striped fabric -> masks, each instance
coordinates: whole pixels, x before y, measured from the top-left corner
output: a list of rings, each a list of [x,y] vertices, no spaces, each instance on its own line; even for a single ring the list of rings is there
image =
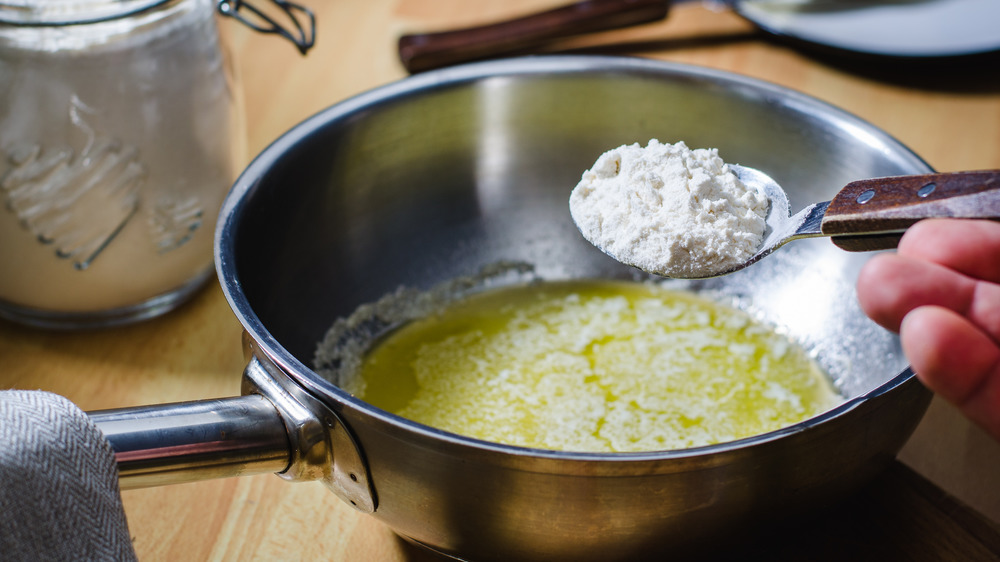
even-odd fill
[[[135,560],[120,495],[113,451],[104,436],[83,411],[61,396],[41,391],[1,391],[0,396],[0,557],[4,560],[112,561]]]

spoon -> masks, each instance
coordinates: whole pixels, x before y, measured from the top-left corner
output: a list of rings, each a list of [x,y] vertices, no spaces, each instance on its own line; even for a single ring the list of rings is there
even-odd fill
[[[975,171],[887,177],[854,181],[842,188],[831,201],[815,203],[790,216],[788,199],[782,187],[768,175],[756,169],[730,164],[730,168],[744,184],[766,196],[770,203],[763,240],[755,254],[741,264],[700,278],[715,277],[735,272],[755,263],[790,241],[804,238],[829,236],[835,245],[847,251],[869,251],[895,248],[905,230],[918,221],[927,218],[1000,219],[1000,170]]]

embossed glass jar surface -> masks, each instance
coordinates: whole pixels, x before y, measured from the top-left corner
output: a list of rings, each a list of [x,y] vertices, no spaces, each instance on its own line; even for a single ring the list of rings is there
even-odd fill
[[[0,56],[0,315],[27,323],[55,327],[73,327],[117,324],[151,316],[174,308],[212,275],[212,237],[221,202],[244,160],[245,138],[241,99],[217,32],[213,0],[23,0],[0,5]]]

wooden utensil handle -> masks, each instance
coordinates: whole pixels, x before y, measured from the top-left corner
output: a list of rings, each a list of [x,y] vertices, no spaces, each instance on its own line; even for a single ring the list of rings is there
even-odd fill
[[[903,231],[916,222],[926,218],[968,218],[1000,220],[1000,170],[989,170],[878,178],[856,181],[846,185],[831,201],[822,223],[822,233],[833,237],[834,244],[851,251],[863,251],[895,247]]]
[[[586,0],[550,10],[502,22],[456,30],[433,33],[403,35],[398,42],[399,57],[404,67],[413,73],[467,61],[482,59],[525,50],[555,39],[574,35],[635,25],[666,18],[671,0]]]

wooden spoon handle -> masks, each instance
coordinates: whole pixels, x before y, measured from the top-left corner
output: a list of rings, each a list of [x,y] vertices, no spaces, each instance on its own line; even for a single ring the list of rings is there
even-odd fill
[[[863,251],[895,247],[904,230],[916,222],[926,218],[963,218],[1000,220],[1000,170],[990,170],[878,178],[852,182],[843,188],[830,203],[821,226],[823,234],[832,236],[835,244],[849,251]]]
[[[557,8],[502,22],[456,30],[433,33],[403,35],[398,42],[399,57],[404,67],[413,73],[467,61],[482,59],[526,50],[552,40],[574,35],[635,25],[666,18],[671,0],[586,0]]]

